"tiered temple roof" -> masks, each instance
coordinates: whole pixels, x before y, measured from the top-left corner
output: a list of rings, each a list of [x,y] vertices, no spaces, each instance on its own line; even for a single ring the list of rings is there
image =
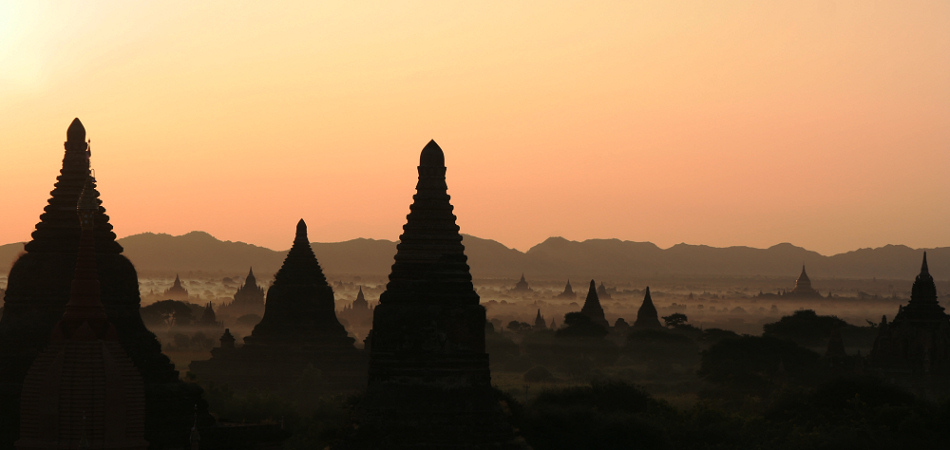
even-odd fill
[[[589,317],[593,323],[595,323],[609,330],[609,323],[605,317],[604,311],[600,303],[595,282],[592,278],[590,283],[589,290],[584,304],[581,310],[581,313]]]
[[[560,298],[576,298],[576,294],[573,290],[569,280],[568,280],[564,289],[558,296]]]
[[[644,300],[638,311],[637,318],[633,326],[634,329],[656,329],[663,328],[659,321],[658,313],[652,301],[649,287],[646,287]]]
[[[79,203],[82,227],[78,259],[76,263],[70,296],[63,317],[53,330],[49,345],[37,356],[24,381],[21,406],[20,437],[15,446],[20,449],[53,449],[72,448],[145,450],[148,445],[144,438],[145,406],[145,390],[142,378],[119,343],[117,331],[108,318],[101,300],[96,263],[93,217],[98,205],[92,197],[92,177]]]
[[[512,429],[505,421],[492,393],[488,359],[485,349],[485,312],[474,289],[462,240],[447,190],[443,151],[433,140],[422,151],[418,168],[419,179],[386,289],[374,311],[373,329],[368,343],[371,350],[369,386],[363,405],[365,425],[387,439],[386,444],[393,448],[496,448],[513,437]],[[364,442],[365,448],[376,448],[380,443]]]
[[[794,289],[786,294],[786,296],[801,297],[820,297],[820,293],[814,289],[803,265],[802,267],[802,271],[799,277],[796,281]]]
[[[178,274],[176,274],[176,277],[173,283],[173,286],[168,289],[164,290],[164,298],[169,299],[183,301],[187,301],[189,298],[189,294],[187,290],[183,287],[182,283]]]
[[[229,331],[222,338],[222,347],[212,350],[212,359],[207,361],[194,361],[189,368],[200,378],[246,388],[271,388],[295,382],[307,367],[312,366],[320,371],[330,388],[351,389],[363,385],[365,378],[365,359],[353,345],[354,341],[337,318],[334,306],[334,294],[310,246],[305,221],[299,220],[294,241],[267,294],[264,316],[255,327],[242,348],[236,349],[224,346]]]
[[[21,384],[36,355],[47,346],[54,326],[62,319],[69,298],[78,252],[81,229],[76,217],[76,205],[90,174],[89,149],[85,139],[85,129],[77,118],[68,128],[62,167],[48,203],[25,250],[11,268],[0,327],[0,404],[9,405],[0,409],[0,448],[12,446],[17,428]],[[146,329],[141,319],[139,289],[136,270],[122,252],[93,182],[90,194],[97,207],[94,217],[95,254],[102,301],[109,320],[116,329],[119,341],[144,379],[146,390],[146,439],[156,445],[185,445],[193,420],[195,404],[199,402],[201,389],[194,385],[183,383],[153,334]]]
[[[513,292],[528,292],[532,291],[532,290],[526,280],[524,274],[522,274],[520,280],[518,281],[513,289],[510,290]]]
[[[233,301],[219,308],[220,313],[238,317],[248,314],[252,314],[263,315],[265,307],[265,292],[263,288],[258,285],[252,267],[245,279],[245,283],[234,293]]]
[[[545,320],[542,316],[540,310],[539,308],[535,319],[534,328],[540,330],[547,329],[547,325]]]

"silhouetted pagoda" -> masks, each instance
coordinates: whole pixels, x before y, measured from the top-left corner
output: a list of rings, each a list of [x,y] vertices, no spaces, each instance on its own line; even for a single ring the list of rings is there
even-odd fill
[[[658,313],[652,301],[649,287],[646,287],[644,300],[637,314],[637,318],[633,326],[634,330],[641,329],[659,329],[664,327],[659,323]]]
[[[520,280],[516,283],[515,287],[510,290],[512,292],[521,292],[523,293],[528,292],[532,292],[532,290],[529,286],[525,278],[524,274],[522,274]]]
[[[183,287],[180,279],[177,273],[176,277],[173,283],[173,286],[165,290],[163,294],[164,298],[167,299],[182,301],[187,301],[189,298],[189,294],[187,290]]]
[[[332,389],[345,389],[358,388],[365,383],[366,358],[353,345],[354,341],[337,319],[334,307],[334,294],[310,246],[305,221],[299,220],[294,241],[268,292],[264,315],[245,341],[243,348],[222,351],[212,350],[212,359],[207,361],[193,361],[190,368],[200,379],[229,384],[233,387],[254,388],[285,385],[296,381],[309,365],[321,371],[323,379]]]
[[[263,288],[258,285],[252,267],[245,280],[245,283],[235,292],[232,302],[219,308],[219,313],[231,315],[234,318],[249,314],[263,315],[265,307],[265,293]]]
[[[569,280],[568,280],[564,289],[565,290],[556,297],[561,298],[572,298],[570,299],[576,298],[576,294],[573,290]]]
[[[100,290],[97,272],[93,224],[98,205],[92,194],[92,177],[78,202],[82,232],[70,297],[61,320],[54,328],[47,348],[38,354],[22,385],[20,436],[16,444],[18,450],[63,449],[75,448],[144,450],[149,446],[144,437],[145,407],[145,391],[142,378],[119,343],[117,331],[108,318],[100,298]]]
[[[595,282],[594,280],[591,280],[588,293],[584,304],[580,312],[590,318],[592,322],[601,326],[605,329],[609,329],[609,323],[605,317],[604,311],[600,303]]]
[[[601,299],[611,299],[611,296],[607,290],[603,282],[601,282],[597,289],[598,297]]]
[[[906,306],[900,307],[898,313],[890,323],[883,317],[870,357],[871,365],[893,379],[905,381],[930,377],[938,377],[944,380],[950,373],[950,317],[938,303],[935,283],[929,271],[925,252],[920,274],[916,278],[912,287],[911,299]]]
[[[212,303],[208,302],[202,314],[197,323],[198,327],[218,327],[222,324],[217,321],[216,315],[214,311]]]
[[[803,265],[801,274],[795,283],[795,286],[793,290],[784,294],[785,297],[808,298],[818,298],[822,296],[817,290],[813,289],[811,282],[805,270],[805,266]]]
[[[62,168],[47,205],[24,252],[11,267],[0,329],[0,448],[11,448],[17,438],[20,408],[19,404],[22,382],[38,353],[48,345],[53,330],[63,317],[70,294],[77,259],[81,230],[76,217],[76,205],[90,174],[89,153],[82,124],[77,118],[68,129]],[[146,394],[146,414],[145,437],[154,448],[187,446],[189,430],[193,422],[195,403],[205,410],[200,388],[195,385],[181,382],[178,373],[167,357],[161,353],[161,347],[154,335],[146,329],[141,318],[139,289],[136,270],[122,252],[93,182],[90,194],[98,206],[93,233],[101,297],[108,319],[116,329],[119,341],[144,379]]]
[[[538,330],[540,330],[547,329],[547,325],[545,320],[542,316],[540,312],[540,309],[538,309],[537,314],[535,319],[534,328]]]
[[[507,448],[514,435],[501,410],[492,387],[485,345],[486,314],[474,289],[462,240],[447,190],[443,151],[433,140],[421,152],[416,191],[397,249],[387,287],[374,311],[373,328],[368,342],[371,353],[368,390],[361,407],[362,415],[358,433],[351,444],[358,448]]]

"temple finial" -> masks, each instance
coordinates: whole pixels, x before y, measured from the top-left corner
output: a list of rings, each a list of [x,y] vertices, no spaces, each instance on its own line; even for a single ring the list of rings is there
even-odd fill
[[[423,149],[420,156],[420,166],[437,167],[445,167],[444,154],[441,148],[434,140],[430,140],[428,144]]]
[[[296,229],[296,233],[295,240],[300,239],[307,239],[307,226],[304,220],[300,219],[297,225]]]
[[[67,142],[74,143],[84,143],[86,136],[86,131],[82,123],[78,118],[74,118],[67,130]]]
[[[927,254],[925,251],[923,254],[923,260],[921,270],[921,274],[925,273],[929,274],[929,270],[927,260]]]

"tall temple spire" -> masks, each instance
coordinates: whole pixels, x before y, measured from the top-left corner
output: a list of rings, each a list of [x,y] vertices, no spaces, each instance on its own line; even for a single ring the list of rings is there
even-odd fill
[[[595,282],[592,278],[590,283],[589,290],[584,304],[581,310],[581,313],[587,316],[595,323],[609,330],[609,323],[605,317],[604,311],[600,303]]]
[[[64,144],[65,152],[61,170],[48,203],[32,236],[32,240],[24,246],[27,252],[49,252],[67,250],[75,252],[78,247],[79,225],[75,219],[75,208],[90,174],[90,163],[85,129],[77,117],[72,122],[67,131],[67,139]],[[116,237],[101,202],[94,180],[90,194],[98,210],[95,216],[96,252],[121,253],[123,248],[115,241]]]
[[[447,190],[443,150],[433,140],[427,144],[420,155],[419,176],[413,201],[399,242],[387,289],[380,298],[380,304],[395,303],[455,303],[477,305],[480,298],[475,292],[462,240]]]
[[[937,304],[937,295],[935,283],[933,277],[930,275],[927,261],[926,252],[924,252],[920,274],[916,277],[912,287],[911,299],[907,307],[916,306],[920,304]]]
[[[651,328],[663,328],[659,321],[658,313],[652,301],[649,287],[647,286],[645,290],[645,296],[642,304],[638,311],[636,320],[633,326],[634,329]]]

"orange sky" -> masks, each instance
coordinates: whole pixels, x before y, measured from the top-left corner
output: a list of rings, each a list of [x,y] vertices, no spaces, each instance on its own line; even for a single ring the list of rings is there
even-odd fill
[[[201,229],[221,238],[287,249],[298,217],[307,219],[313,241],[337,241],[360,237],[397,239],[412,199],[419,150],[433,137],[446,151],[450,191],[462,231],[524,250],[553,234],[575,239],[614,237],[668,246],[679,243],[765,247],[785,241],[827,254],[891,243],[917,247],[950,246],[950,83],[950,2],[703,1],[473,2],[235,2],[11,2],[0,0],[0,134],[2,138],[0,243],[27,240],[48,197],[61,162],[66,126],[77,115],[86,125],[103,200],[119,236],[151,231],[178,234]]]

